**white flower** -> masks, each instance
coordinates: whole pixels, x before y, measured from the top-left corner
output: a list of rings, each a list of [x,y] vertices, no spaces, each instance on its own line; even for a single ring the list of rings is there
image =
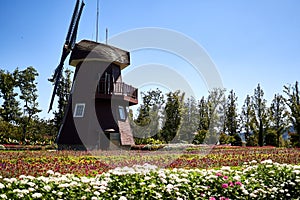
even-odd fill
[[[253,164],[257,164],[257,161],[255,160],[253,160],[249,163]]]
[[[51,188],[49,185],[45,185],[43,188],[48,192],[52,189]]]
[[[0,189],[6,188],[5,187],[5,185],[1,183],[0,184]]]
[[[86,200],[88,198],[86,196],[82,196],[81,199],[82,200]]]
[[[70,186],[70,184],[68,183],[64,183],[59,185],[58,184],[58,188],[66,188]]]
[[[63,196],[63,192],[60,191],[56,194],[59,196]]]
[[[42,194],[40,193],[36,193],[32,194],[32,197],[35,198],[41,198],[42,196]]]
[[[233,180],[239,181],[241,178],[239,175],[237,175],[233,177]]]
[[[268,160],[261,161],[261,164],[272,164],[273,163],[272,160],[268,159]]]
[[[2,199],[7,199],[7,198],[6,194],[1,194],[0,197]]]
[[[118,199],[121,200],[127,200],[127,198],[123,196],[122,196]]]
[[[27,183],[30,187],[34,187],[36,184],[32,182],[29,182]]]
[[[100,194],[100,192],[96,191],[95,190],[94,195],[99,196]]]
[[[220,170],[225,171],[230,171],[232,169],[228,166],[224,166],[220,168],[222,169]]]
[[[258,196],[256,194],[252,193],[250,193],[250,197],[256,198]]]
[[[246,195],[250,194],[249,193],[245,188],[242,192]]]
[[[93,196],[91,199],[92,200],[98,200],[98,198]]]

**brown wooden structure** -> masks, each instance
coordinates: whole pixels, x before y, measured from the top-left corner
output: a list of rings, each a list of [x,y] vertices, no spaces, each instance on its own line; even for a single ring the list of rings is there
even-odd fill
[[[138,90],[122,81],[121,71],[130,64],[130,56],[129,52],[120,49],[112,46],[87,40],[82,40],[73,47],[70,59],[70,65],[76,67],[74,77],[75,85],[84,85],[75,92],[79,93],[85,90],[92,90],[93,94],[94,108],[87,109],[88,105],[83,100],[76,102],[78,98],[75,100],[75,94],[71,92],[63,123],[58,134],[56,141],[60,149],[107,149],[113,146],[129,146],[134,144],[133,137],[127,115],[128,106],[135,105],[138,103],[137,96]],[[88,77],[95,77],[94,71],[98,69],[97,80],[97,85],[93,87],[88,86],[84,87],[85,81],[77,82],[77,76],[82,68],[94,70],[81,73],[93,73],[89,75],[85,74]],[[85,119],[94,115],[98,119]],[[77,123],[81,126],[81,130],[77,127]],[[95,109],[96,115],[91,114]]]

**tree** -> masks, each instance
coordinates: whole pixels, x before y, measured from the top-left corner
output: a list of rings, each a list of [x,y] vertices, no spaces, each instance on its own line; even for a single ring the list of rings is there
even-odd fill
[[[199,123],[198,130],[207,130],[209,129],[209,125],[208,110],[207,101],[206,103],[205,97],[202,97],[199,102],[198,106],[199,118]]]
[[[228,96],[226,103],[226,109],[225,116],[226,114],[225,121],[225,126],[227,131],[230,136],[232,136],[237,133],[238,125],[238,121],[237,116],[238,118],[237,109],[237,98],[233,90],[231,90]]]
[[[66,69],[60,80],[58,84],[56,96],[58,97],[58,101],[57,110],[53,112],[54,116],[54,121],[55,127],[56,127],[58,131],[63,121],[64,116],[66,108],[68,104],[70,92],[71,91],[72,83],[71,79],[72,71],[68,69]],[[51,82],[53,82],[52,78],[48,80]]]
[[[290,119],[293,125],[295,130],[295,134],[291,135],[291,141],[294,146],[300,147],[300,97],[298,81],[297,80],[294,86],[289,85],[285,86],[284,87],[284,92],[287,96],[287,98],[285,98],[285,102],[288,106],[289,107],[291,112]]]
[[[263,146],[264,144],[264,136],[266,128],[267,122],[267,112],[266,101],[263,96],[264,96],[264,93],[260,86],[260,84],[259,83],[257,87],[254,91],[254,96],[252,96],[252,101],[254,110],[255,118],[254,117],[256,127],[254,131],[258,133],[258,142],[259,146]]]
[[[157,88],[156,90],[150,90],[145,93],[142,92],[141,95],[143,102],[138,111],[139,111],[137,119],[133,120],[133,124],[131,121],[131,124],[135,138],[148,138],[152,137],[156,138],[156,136],[159,131],[161,116],[161,110],[164,103],[164,96],[162,93],[162,91]]]
[[[199,114],[196,101],[194,97],[189,97],[184,103],[182,110],[182,123],[179,134],[179,139],[182,141],[188,142],[189,143],[193,141],[195,135],[194,135],[198,129],[199,121]]]
[[[3,100],[3,103],[1,108],[0,109],[0,114],[3,120],[10,123],[18,124],[21,114],[19,105],[20,105],[16,98],[19,95],[13,90],[17,87],[16,74],[9,73],[8,71],[0,70],[0,96]]]
[[[241,113],[240,118],[240,126],[241,130],[240,132],[244,133],[245,139],[245,140],[248,144],[248,140],[250,136],[251,132],[251,131],[253,128],[253,124],[254,114],[253,107],[250,96],[248,94],[244,102]]]
[[[272,130],[275,132],[275,141],[271,143],[274,144],[274,142],[277,147],[279,147],[280,142],[280,138],[285,130],[287,129],[288,123],[288,118],[289,114],[287,110],[286,109],[284,99],[282,95],[276,94],[275,93],[274,99],[273,99],[269,109],[269,124],[271,131],[270,129],[268,136],[271,137],[274,135],[271,130]],[[271,139],[268,139],[268,141],[271,141]]]
[[[225,92],[225,89],[217,88],[215,88],[210,91],[209,90],[209,95],[207,99],[207,103],[208,123],[208,134],[207,140],[206,142],[210,144],[214,144],[218,141],[219,133],[223,130],[224,124],[224,119],[225,113],[224,108],[225,100],[224,96]]]
[[[33,67],[29,67],[24,70],[20,72],[17,68],[14,72],[15,75],[16,73],[17,86],[19,87],[21,95],[20,94],[20,98],[24,103],[23,116],[21,120],[22,131],[23,133],[22,141],[25,142],[26,138],[26,133],[27,127],[30,123],[31,119],[38,113],[42,110],[38,109],[38,105],[37,98],[38,98],[37,91],[37,86],[36,77],[38,76],[38,72]]]
[[[167,143],[173,140],[176,135],[178,135],[182,121],[182,109],[184,98],[184,93],[182,94],[181,95],[179,90],[174,92],[169,92],[167,95],[167,100],[165,108],[165,121],[164,125],[161,130],[158,139],[163,140]]]

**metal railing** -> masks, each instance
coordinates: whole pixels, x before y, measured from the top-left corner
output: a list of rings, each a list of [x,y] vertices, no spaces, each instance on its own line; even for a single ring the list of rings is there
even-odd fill
[[[137,99],[137,88],[135,88],[130,85],[126,84],[122,82],[118,82],[114,83],[110,81],[99,81],[97,90],[98,94],[106,94],[113,95],[111,94],[118,95],[122,95],[130,97],[134,99]]]

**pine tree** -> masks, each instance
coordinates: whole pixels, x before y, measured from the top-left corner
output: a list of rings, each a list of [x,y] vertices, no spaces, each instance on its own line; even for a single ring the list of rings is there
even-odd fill
[[[249,143],[249,139],[251,131],[253,128],[253,124],[254,114],[253,107],[250,96],[248,94],[244,102],[241,113],[240,118],[240,128],[241,128],[240,132],[244,133],[245,137],[245,141],[248,143]]]
[[[159,137],[167,143],[173,140],[178,133],[179,132],[182,121],[182,109],[184,98],[184,94],[180,94],[180,91],[174,91],[176,92],[171,92],[167,94],[167,100],[165,108],[165,122],[163,127],[161,131],[160,132]]]
[[[208,135],[207,140],[206,142],[210,144],[215,144],[218,140],[219,135],[222,131],[224,127],[224,119],[225,113],[224,109],[225,99],[225,89],[217,88],[212,89],[214,90],[209,91],[209,95],[207,99],[208,122]]]
[[[288,85],[289,86],[284,86],[284,92],[287,96],[287,98],[285,98],[285,103],[287,104],[291,111],[290,120],[292,123],[296,132],[295,134],[291,135],[291,141],[294,146],[300,147],[300,100],[299,85],[297,80],[294,86]]]
[[[29,67],[24,70],[20,72],[17,68],[14,72],[15,75],[16,73],[17,85],[19,87],[21,95],[20,94],[20,99],[23,100],[24,105],[23,116],[21,121],[22,125],[23,135],[22,141],[25,142],[26,138],[26,133],[27,127],[30,123],[31,119],[38,113],[42,110],[38,109],[38,105],[37,98],[38,98],[37,91],[37,86],[36,77],[38,76],[38,72],[33,67]]]
[[[255,116],[255,124],[256,126],[254,131],[258,133],[258,142],[259,146],[263,146],[264,144],[264,139],[267,122],[267,112],[266,101],[264,98],[264,93],[261,87],[259,83],[257,87],[254,91],[254,97],[253,95],[252,100]]]
[[[208,107],[207,103],[205,99],[205,97],[202,97],[199,102],[198,106],[199,118],[199,124],[198,128],[199,132],[201,130],[208,130],[209,128],[209,124],[208,111]]]
[[[237,98],[233,90],[231,90],[228,96],[226,103],[227,107],[226,105],[225,119],[225,123],[226,129],[229,135],[232,136],[237,133],[238,126],[238,122],[237,117],[238,117],[237,110]]]
[[[269,125],[272,132],[273,130],[276,134],[276,138],[275,142],[277,147],[281,146],[280,145],[280,137],[287,128],[288,124],[288,118],[289,114],[285,106],[285,104],[283,96],[279,94],[275,94],[270,107],[269,110]]]
[[[164,96],[162,93],[162,91],[157,88],[156,90],[150,90],[145,93],[141,93],[141,96],[143,100],[143,104],[140,106],[138,115],[137,119],[133,121],[135,123],[131,123],[133,130],[134,136],[137,138],[148,138],[152,137],[156,139],[157,139],[157,133],[159,132],[161,116],[161,110],[164,103]]]
[[[20,106],[20,103],[17,99],[18,93],[14,92],[17,85],[15,74],[13,74],[7,71],[1,70],[0,71],[0,97],[2,98],[3,102],[2,106],[0,109],[0,115],[4,121],[15,124],[18,124],[20,119],[21,114],[19,104]]]
[[[182,123],[179,134],[179,138],[182,142],[183,141],[190,143],[193,141],[195,132],[198,130],[199,120],[199,110],[198,112],[196,101],[194,97],[189,97],[184,103],[182,110]]]

